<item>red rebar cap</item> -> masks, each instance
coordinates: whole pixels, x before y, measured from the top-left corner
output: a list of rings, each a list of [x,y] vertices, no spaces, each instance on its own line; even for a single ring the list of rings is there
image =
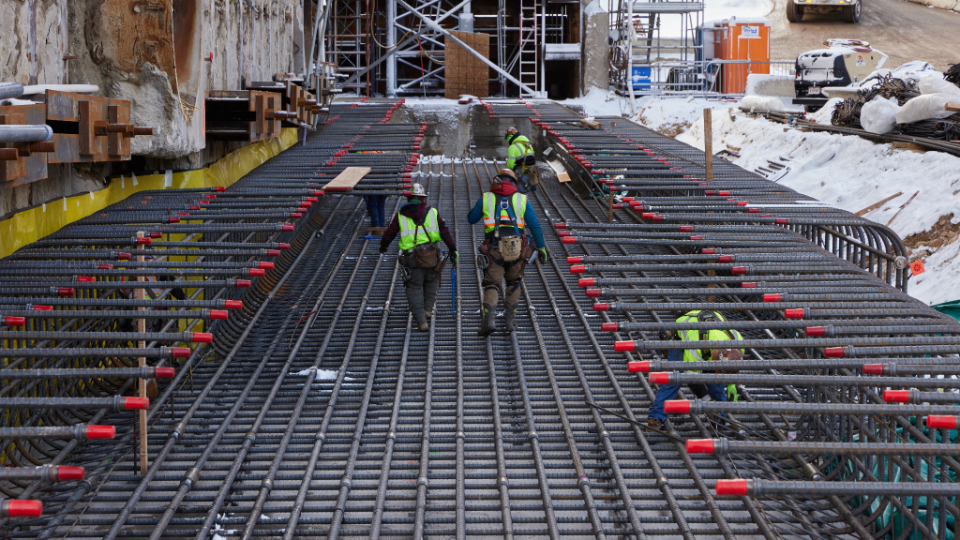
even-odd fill
[[[885,402],[894,403],[909,403],[910,399],[910,390],[885,390],[883,394],[883,398]]]
[[[116,434],[116,429],[114,426],[96,425],[88,425],[86,429],[86,437],[88,440],[107,439],[114,439]]]
[[[668,414],[686,414],[691,412],[691,401],[687,400],[667,400],[664,404],[664,411]]]
[[[92,276],[78,276],[76,281],[83,283],[91,283],[96,281],[96,278]]]
[[[187,217],[191,215],[190,214],[189,212],[179,212],[175,215],[183,217]]]
[[[286,223],[284,223],[280,229],[284,232],[290,232],[294,230],[295,226],[294,224]]]
[[[689,239],[691,241],[701,241],[705,238],[701,235],[692,235],[694,236],[690,236]]]
[[[280,250],[270,249],[268,249],[266,254],[267,256],[272,257],[276,257],[281,255]]]
[[[211,194],[205,194],[204,197],[206,199],[216,199],[218,195],[214,194],[210,193]]]
[[[752,207],[754,208],[749,208],[747,209],[747,213],[760,213],[760,209],[758,208]]]
[[[314,190],[313,193],[315,196],[320,197],[324,196],[325,194],[326,193],[322,190]]]
[[[790,319],[801,319],[805,318],[805,312],[804,308],[799,308],[797,309],[785,309],[784,314],[785,318]]]
[[[290,244],[283,243],[279,243],[281,244],[278,244],[278,249],[283,250],[291,249],[290,248]]]
[[[42,514],[42,501],[36,500],[9,500],[5,502],[7,517],[15,518],[16,517],[40,517]]]
[[[763,297],[763,302],[780,302],[781,300],[781,295],[778,293],[774,294],[764,294]]]
[[[731,268],[731,270],[732,274],[737,275],[743,275],[748,273],[747,271],[747,267],[745,266],[738,266]]]
[[[875,375],[883,375],[883,364],[866,364],[862,366],[862,370],[864,374]]]
[[[259,262],[259,268],[267,270],[273,270],[275,266],[273,262]]]
[[[633,373],[649,373],[650,367],[650,362],[644,361],[638,362],[628,362],[628,372]]]
[[[19,317],[5,316],[3,320],[4,325],[9,326],[25,326],[25,317]]]
[[[310,203],[318,202],[318,197],[311,197],[309,196],[305,198],[307,202],[312,202]]]
[[[603,296],[602,295],[602,293],[601,289],[586,289],[585,293],[587,297],[594,297],[594,298]]]
[[[557,232],[558,237],[563,238],[570,237],[571,233],[569,232],[571,231],[561,230]]]
[[[649,374],[648,378],[649,382],[656,384],[670,384],[670,372],[655,372]]]
[[[222,186],[215,186],[214,189],[215,192],[224,192],[226,191],[226,187]]]
[[[224,310],[218,310],[214,309],[210,311],[210,320],[228,320],[228,312]]]
[[[154,375],[155,378],[173,378],[175,375],[175,368],[167,367],[156,367]]]
[[[234,309],[243,309],[243,302],[239,300],[224,300],[224,307],[229,310]]]
[[[74,288],[70,288],[60,287],[57,292],[58,292],[58,296],[71,296],[75,295],[75,290]]]
[[[134,242],[138,245],[150,245],[153,241],[149,238],[136,238]]]
[[[641,214],[641,218],[644,219],[651,219],[655,214],[651,212],[644,212]]]
[[[609,303],[595,303],[593,306],[593,310],[598,312],[601,311],[606,312],[604,311],[609,311]]]
[[[825,347],[824,350],[824,355],[829,358],[840,358],[844,356],[843,347]]]
[[[150,238],[155,239],[163,238],[162,237],[163,233],[158,231],[154,231],[149,233]]]
[[[931,415],[927,417],[927,425],[929,428],[950,429],[957,429],[957,417],[955,416]]]
[[[689,225],[681,225],[679,228],[679,232],[692,232],[693,227]]]
[[[580,256],[569,256],[571,257],[567,257],[567,263],[570,264],[577,264],[581,263],[581,259],[582,260]]]
[[[742,479],[737,479],[733,480],[716,480],[716,494],[719,496],[746,496],[748,491],[747,481]]]
[[[168,218],[168,223],[180,223],[180,217],[176,216],[172,216]]]
[[[713,454],[715,450],[715,441],[712,439],[692,439],[686,441],[686,452],[689,454]]]
[[[209,201],[204,200],[200,200],[196,202],[197,205],[204,206],[209,204]]]
[[[248,288],[251,286],[252,282],[249,280],[241,279],[237,279],[234,285],[238,288]]]
[[[248,269],[248,274],[252,277],[261,277],[265,275],[265,270],[259,269]]]
[[[125,397],[122,406],[124,410],[144,410],[148,409],[149,405],[149,398],[129,397]]]
[[[190,348],[184,347],[172,347],[172,354],[173,358],[184,358],[189,357],[192,351]]]
[[[775,218],[775,223],[779,225],[785,225],[789,223],[789,222],[788,218],[777,218],[776,220]]]
[[[615,351],[636,351],[636,343],[632,340],[627,341],[616,341],[614,346]]]
[[[34,305],[33,308],[34,311],[53,311],[53,306],[41,305]]]
[[[85,470],[83,467],[69,466],[57,466],[57,477],[59,481],[83,480],[85,474]]]
[[[189,205],[189,210],[194,211],[202,210],[200,206],[192,205],[190,207]]]
[[[704,248],[701,250],[701,254],[705,254],[709,255],[716,254],[716,248]]]
[[[822,337],[824,334],[824,327],[820,326],[816,326],[814,327],[806,327],[805,332],[806,336],[811,337]]]
[[[736,205],[739,206],[746,206],[748,205],[748,201],[736,201]],[[733,200],[735,200],[734,198]]]
[[[131,260],[132,256],[130,253],[122,252],[117,255],[117,259],[123,261],[127,261]]]
[[[213,337],[211,333],[197,332],[193,332],[191,336],[191,342],[196,343],[212,343]]]
[[[730,255],[722,255],[718,256],[718,262],[721,263],[730,263],[734,262],[734,256]]]
[[[585,266],[583,265],[572,265],[570,268],[570,272],[573,273],[585,273]]]
[[[622,204],[618,203],[616,203],[612,205],[612,208],[616,210],[618,209],[622,209]]]
[[[593,286],[595,283],[595,278],[580,278],[578,281],[578,286],[583,287]]]

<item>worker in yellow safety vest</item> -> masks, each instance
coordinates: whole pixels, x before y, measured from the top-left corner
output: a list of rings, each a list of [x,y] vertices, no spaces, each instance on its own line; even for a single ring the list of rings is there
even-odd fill
[[[729,360],[739,360],[743,358],[744,349],[718,349],[712,350],[690,349],[669,349],[667,361],[677,361],[698,362],[716,360],[722,358]],[[678,339],[682,341],[700,341],[703,334],[703,341],[718,341],[743,340],[742,336],[736,329],[709,329],[704,333],[696,329],[680,330],[661,337],[661,340]],[[664,411],[664,403],[675,398],[680,389],[680,385],[659,385],[653,404],[648,411],[648,426],[656,430],[662,429],[663,422],[667,417]],[[711,399],[717,401],[737,401],[738,397],[736,385],[709,384],[707,385],[690,385],[690,390],[700,399]],[[723,316],[713,311],[693,310],[676,319],[676,323],[696,323],[725,322]]]
[[[427,194],[422,184],[414,184],[411,189],[407,204],[401,207],[381,238],[380,253],[385,253],[391,242],[399,233],[400,265],[410,310],[420,331],[429,331],[428,319],[432,318],[437,295],[440,285],[440,276],[445,261],[440,255],[438,245],[441,240],[446,244],[449,250],[448,260],[456,264],[458,260],[456,245],[444,221],[437,210],[426,203]]]
[[[514,173],[508,169],[502,169],[493,181],[489,192],[484,193],[468,216],[469,223],[475,224],[483,220],[485,239],[479,250],[478,265],[484,270],[482,309],[483,316],[478,336],[488,336],[496,330],[495,316],[501,290],[501,282],[505,279],[507,288],[504,297],[504,309],[507,332],[512,332],[516,325],[515,318],[519,302],[520,288],[526,264],[533,261],[533,249],[529,237],[525,233],[528,229],[532,232],[533,240],[542,264],[549,260],[539,221],[526,196],[518,192],[513,183],[516,179]]]
[[[536,190],[536,187],[539,183],[539,175],[536,165],[535,151],[527,137],[520,134],[516,127],[511,127],[506,130],[505,138],[508,144],[507,168],[513,171],[517,180],[517,188],[520,193],[525,193]]]

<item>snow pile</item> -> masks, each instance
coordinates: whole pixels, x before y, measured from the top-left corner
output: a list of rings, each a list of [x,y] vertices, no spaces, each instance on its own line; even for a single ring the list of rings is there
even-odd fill
[[[855,213],[892,196],[897,195],[863,216],[893,229],[912,251],[910,260],[923,259],[927,272],[911,279],[910,293],[922,301],[933,304],[957,299],[960,295],[955,285],[960,273],[960,178],[960,158],[937,152],[918,153],[892,149],[888,144],[875,144],[862,138],[825,133],[807,133],[762,119],[754,119],[732,109],[729,114],[713,115],[714,146],[718,151],[726,147],[738,148],[740,156],[735,163],[747,170],[754,170],[772,160],[788,164],[791,170],[779,182],[801,193]],[[700,119],[676,139],[703,149],[703,123]]]
[[[779,97],[754,95],[746,95],[739,103],[739,107],[743,110],[751,112],[764,111],[784,111],[784,105]]]
[[[897,111],[895,117],[898,124],[907,124],[930,119],[941,119],[955,114],[951,111],[946,110],[945,106],[952,101],[951,95],[943,93],[921,95],[909,100]]]
[[[843,102],[844,98],[830,98],[822,108],[814,113],[807,113],[806,119],[821,124],[830,125],[832,122],[832,118],[833,112],[837,105]]]
[[[585,116],[622,116],[630,113],[629,98],[624,98],[620,96],[615,92],[606,90],[591,86],[583,97],[564,100],[557,102],[565,106],[582,110]]]
[[[860,119],[861,124],[866,131],[877,134],[884,134],[888,133],[894,129],[897,122],[896,115],[900,108],[896,100],[892,98],[886,99],[881,96],[877,96],[862,107]]]
[[[648,100],[639,110],[633,120],[651,129],[665,134],[672,137],[685,131],[689,126],[702,117],[703,110],[707,108],[714,110],[725,110],[735,105],[730,101],[709,100],[691,97],[686,99],[679,98],[671,99],[658,99]]]

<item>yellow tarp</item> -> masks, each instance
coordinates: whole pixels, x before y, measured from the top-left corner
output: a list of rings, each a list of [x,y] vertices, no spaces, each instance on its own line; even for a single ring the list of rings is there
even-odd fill
[[[104,189],[49,202],[43,205],[26,210],[0,222],[0,257],[4,257],[27,245],[59,230],[63,227],[103,209],[141,191],[151,190],[199,188],[231,185],[257,167],[298,142],[297,128],[284,128],[280,137],[246,146],[229,154],[217,162],[204,169],[164,174],[115,178]]]

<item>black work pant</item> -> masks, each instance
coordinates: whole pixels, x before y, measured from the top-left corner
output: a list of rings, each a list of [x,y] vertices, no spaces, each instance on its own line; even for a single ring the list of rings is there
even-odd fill
[[[424,269],[419,268],[410,270],[410,277],[405,283],[407,297],[410,310],[418,325],[427,322],[425,311],[427,309],[433,310],[440,285],[440,276],[434,268]]]

